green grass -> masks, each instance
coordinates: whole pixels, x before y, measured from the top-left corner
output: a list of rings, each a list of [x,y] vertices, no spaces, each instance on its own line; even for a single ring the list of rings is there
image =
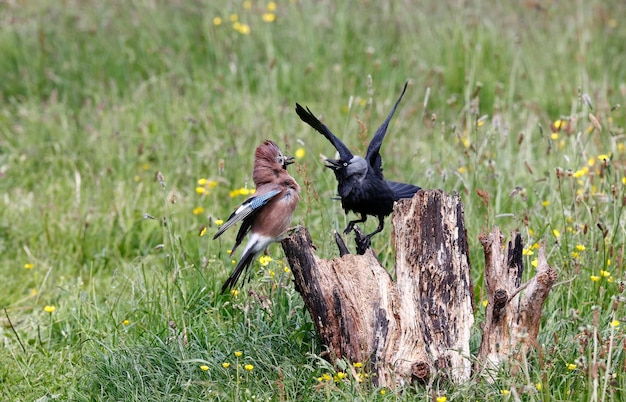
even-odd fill
[[[267,2],[197,2],[66,1],[63,6],[41,1],[0,3],[0,275],[4,280],[0,298],[0,399],[14,401],[47,400],[414,400],[446,395],[448,400],[578,400],[622,400],[626,395],[624,331],[626,139],[624,135],[626,92],[626,8],[620,1],[491,3],[486,1],[371,2],[277,1],[274,22],[264,22]],[[249,186],[253,149],[265,138],[273,139],[290,155],[302,147],[306,152],[292,171],[304,190],[294,221],[309,227],[321,257],[337,256],[330,232],[344,227],[348,219],[333,197],[336,183],[318,156],[334,154],[329,143],[300,121],[293,110],[296,102],[307,105],[353,148],[361,154],[407,79],[412,83],[389,129],[382,151],[387,178],[461,193],[465,208],[477,309],[471,350],[479,347],[479,324],[484,316],[483,255],[477,236],[497,224],[507,233],[519,229],[529,250],[542,240],[560,277],[545,306],[538,347],[525,361],[502,368],[492,385],[475,377],[460,386],[441,383],[395,390],[378,390],[367,381],[331,380],[337,369],[323,359],[323,350],[299,295],[295,292],[279,246],[269,248],[274,259],[266,268],[256,264],[252,282],[236,296],[217,294],[233,266],[227,251],[234,244],[234,231],[212,242],[216,219],[224,219],[245,196],[230,197],[231,191]],[[394,264],[388,227],[373,242],[383,264]],[[204,195],[195,192],[200,177],[218,183]],[[230,18],[234,13],[250,33],[236,31]],[[569,124],[554,133],[550,126],[561,118]],[[532,255],[527,255],[526,279],[533,275]],[[476,192],[479,188],[490,195],[487,206]],[[585,93],[592,100],[593,110],[582,100]],[[593,128],[591,112],[602,128]],[[197,235],[205,225],[209,236]]]

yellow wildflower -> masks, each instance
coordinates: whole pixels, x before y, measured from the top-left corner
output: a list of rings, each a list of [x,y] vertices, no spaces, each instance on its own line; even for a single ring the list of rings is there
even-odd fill
[[[356,368],[358,368],[356,369],[362,368],[363,364],[362,362],[356,362],[352,365]]]
[[[553,122],[553,126],[556,130],[560,130],[561,128],[565,126],[566,122],[567,121],[559,119]]]
[[[244,187],[239,189],[239,193],[242,195],[249,195],[251,193],[249,189]]]
[[[205,194],[207,192],[206,188],[198,186],[198,187],[195,188],[196,193],[199,194]]]
[[[447,401],[447,397],[445,396],[439,396],[436,398],[436,402],[445,402]]]
[[[236,357],[240,357],[244,354],[240,351],[235,351],[234,354]]]
[[[213,24],[216,26],[218,26],[222,24],[222,19],[219,17],[214,17],[213,20]]]
[[[542,201],[542,206],[545,207],[549,206],[550,205],[550,201],[548,200],[544,200],[546,201]]]
[[[207,179],[205,178],[201,178],[197,180],[197,184],[200,186],[205,186],[207,182]]]
[[[126,319],[122,321],[122,324],[126,326],[130,324],[130,320]]]
[[[586,249],[586,247],[585,246],[581,244],[577,244],[576,247],[577,250],[580,251],[585,251]]]
[[[34,264],[32,263],[26,263],[25,265],[24,263],[24,268],[29,270],[34,268]]]
[[[595,158],[596,157],[592,157],[590,158],[589,158],[587,163],[589,167],[593,167],[594,166],[596,161]]]
[[[298,148],[295,153],[295,158],[298,159],[302,159],[305,155],[305,149],[303,148]]]
[[[252,7],[252,2],[249,0],[247,0],[243,2],[243,8],[247,10],[251,9]]]
[[[291,271],[289,267],[287,266],[284,267],[284,272],[286,273],[290,273]]]
[[[386,390],[385,389],[381,389],[380,392],[381,395],[385,395],[386,394]]]
[[[263,13],[262,18],[263,21],[266,22],[274,22],[276,18],[276,15],[272,13]]]
[[[221,219],[215,219],[214,222],[217,226],[220,226],[225,222]]]
[[[235,189],[235,190],[230,191],[230,198],[234,198],[240,195],[240,191],[239,189]]]
[[[534,253],[531,249],[527,248],[524,248],[522,254],[528,256],[533,255]]]
[[[550,136],[552,140],[557,140],[559,138],[559,134],[555,132],[550,134],[552,135]]]
[[[600,280],[600,276],[591,275],[590,278],[592,281],[596,282]]]
[[[566,366],[567,369],[570,370],[575,370],[577,367],[577,365],[573,363],[568,363]]]
[[[233,22],[233,23],[238,21],[238,15],[236,14],[231,14],[229,17],[230,21]]]
[[[615,319],[611,321],[610,326],[614,328],[619,327],[620,323],[621,322]]]
[[[202,371],[208,371],[209,369],[210,368],[206,365],[201,365],[200,368]]]
[[[487,307],[488,304],[488,300],[486,299],[482,301],[482,303],[483,307]]]
[[[598,156],[598,160],[600,160],[604,162],[608,162],[610,159],[609,155],[605,154],[601,154],[599,155]]]
[[[246,364],[244,367],[245,370],[248,371],[252,371],[254,368],[255,367],[251,364]]]
[[[535,384],[537,390],[540,391],[542,390],[542,384],[539,382]]]
[[[200,237],[202,237],[206,234],[207,230],[207,227],[205,226],[203,226],[200,231],[199,234]]]
[[[267,4],[267,10],[270,11],[275,11],[277,7],[276,3],[272,1]]]
[[[268,274],[270,277],[270,278],[274,278],[275,276],[275,272],[274,270],[270,270],[269,269]]]
[[[231,289],[230,292],[231,296],[234,297],[238,297],[239,293],[239,290],[237,289]]]
[[[611,273],[610,272],[605,270],[601,270],[600,272],[600,276],[603,277],[607,277],[611,276]]]
[[[47,305],[44,307],[44,311],[51,314],[52,313],[56,310],[56,307],[53,305]]]
[[[462,166],[457,169],[458,173],[463,174],[467,172],[467,168],[464,166]]]
[[[203,213],[204,212],[204,208],[202,206],[198,206],[192,210],[192,213],[195,215],[199,215]]]
[[[536,258],[531,261],[531,266],[535,267],[535,269],[538,265],[538,258],[537,260]]]
[[[559,236],[560,238],[560,234],[559,230],[555,229],[554,228],[552,232],[554,236],[558,238]]]
[[[271,256],[264,255],[260,257],[259,256],[259,261],[262,266],[266,266],[273,260]]]
[[[222,365],[222,367],[226,369],[230,367],[230,363],[228,362],[223,362]]]
[[[500,394],[506,396],[510,394],[510,390],[505,389],[501,389],[503,390],[500,390]]]

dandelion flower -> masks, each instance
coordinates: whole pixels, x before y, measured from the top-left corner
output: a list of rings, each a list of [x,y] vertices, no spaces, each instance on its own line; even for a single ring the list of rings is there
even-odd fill
[[[239,293],[239,290],[237,289],[231,289],[230,292],[231,296],[234,297],[238,297]]]
[[[298,148],[295,153],[295,158],[297,159],[301,159],[305,156],[305,152],[306,153],[304,148]]]
[[[130,320],[126,319],[122,321],[122,323],[125,327],[126,326],[130,324]]]
[[[577,367],[577,365],[573,363],[568,363],[566,366],[567,369],[571,371],[576,369]]]
[[[557,140],[559,138],[559,134],[555,132],[550,135],[552,136],[550,136],[552,140]]]
[[[51,314],[52,313],[56,310],[56,307],[53,305],[47,305],[44,307],[44,311]]]
[[[381,389],[380,392],[381,395],[385,395],[386,394],[386,390],[385,389]]]
[[[213,20],[213,24],[216,26],[218,26],[222,24],[222,19],[219,17],[214,17]]]
[[[26,263],[25,265],[24,263],[24,268],[29,270],[34,268],[34,264],[32,263]]]
[[[222,365],[222,367],[226,369],[230,367],[230,363],[228,362],[223,362]]]
[[[609,155],[605,154],[601,154],[599,155],[598,156],[598,160],[600,160],[604,162],[608,162],[610,159]]]
[[[596,282],[600,280],[601,279],[600,276],[592,275],[590,276],[590,280]]]
[[[586,249],[586,247],[585,246],[581,244],[577,244],[576,247],[577,250],[580,251],[585,251]]]
[[[243,188],[239,189],[239,194],[244,195],[249,195],[251,193],[249,189],[247,188]]]
[[[542,201],[542,206],[545,207],[549,206],[550,205],[550,201],[546,200],[544,201]]]
[[[362,362],[356,362],[352,365],[356,368],[358,368],[356,369],[362,368],[363,364]]]
[[[234,198],[240,195],[240,191],[239,189],[235,189],[235,190],[230,191],[229,196],[230,194],[230,198]]]
[[[225,222],[221,219],[217,219],[213,222],[218,226],[220,226]]]
[[[619,327],[620,323],[620,321],[615,319],[611,321],[610,326],[614,328]]]
[[[201,365],[200,368],[202,371],[208,371],[209,369],[210,368],[206,365]]]
[[[535,384],[536,389],[539,391],[543,390],[542,389],[542,384],[539,382]]]
[[[325,381],[329,381],[333,378],[332,377],[330,374],[326,373],[324,373],[321,378]]]
[[[201,195],[206,193],[207,192],[206,188],[199,186],[195,188],[196,193]]]
[[[201,178],[197,180],[197,184],[200,186],[205,186],[207,182],[207,179],[205,178]]]
[[[560,130],[561,128],[565,126],[566,121],[564,120],[559,119],[553,122],[553,126],[556,130]]]
[[[244,367],[245,370],[248,371],[252,371],[254,368],[255,367],[251,364],[246,364]]]
[[[555,237],[557,237],[557,238],[561,236],[560,232],[558,231],[560,230],[555,229],[554,228],[552,232]]]
[[[439,396],[436,398],[436,402],[445,402],[447,401],[447,397],[445,396]]]
[[[276,18],[276,15],[272,13],[263,13],[262,18],[263,21],[266,22],[274,22]]]
[[[234,354],[236,357],[240,357],[244,354],[240,351],[235,351]]]
[[[287,266],[284,267],[284,272],[286,273],[290,273],[291,271],[289,267]]]
[[[501,389],[503,390],[500,390],[500,394],[504,396],[506,396],[510,394],[510,390],[505,389]]]
[[[527,248],[524,248],[522,252],[523,255],[529,256],[534,254],[534,253],[531,249]]]
[[[601,270],[600,272],[600,276],[603,277],[607,277],[611,276],[611,273],[609,271]]]

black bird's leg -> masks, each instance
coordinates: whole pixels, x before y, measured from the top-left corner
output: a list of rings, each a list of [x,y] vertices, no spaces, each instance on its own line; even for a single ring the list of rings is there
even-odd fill
[[[376,230],[373,232],[367,235],[366,238],[369,241],[370,238],[374,235],[382,231],[384,227],[384,216],[380,215],[378,216],[379,224]]]
[[[349,222],[347,227],[346,228],[343,233],[346,234],[350,233],[353,229],[355,224],[365,222],[367,218],[367,215],[365,214],[361,214],[361,219],[359,220],[354,220]],[[383,229],[378,230],[379,231]]]

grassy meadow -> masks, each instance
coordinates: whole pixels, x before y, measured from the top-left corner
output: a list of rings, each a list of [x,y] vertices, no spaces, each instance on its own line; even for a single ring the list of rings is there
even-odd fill
[[[626,400],[625,214],[626,196],[626,5],[617,0],[492,2],[484,1],[249,1],[65,0],[60,2],[0,0],[0,308],[0,400],[227,401],[546,400]],[[229,255],[237,230],[211,241],[218,225],[250,194],[253,149],[267,138],[298,159],[289,170],[303,188],[294,223],[308,226],[321,257],[337,256],[331,231],[343,229],[348,221],[334,195],[337,183],[320,156],[334,156],[332,145],[296,117],[295,102],[308,106],[357,153],[364,154],[371,135],[387,115],[406,80],[411,84],[390,126],[382,150],[386,178],[462,194],[475,288],[476,321],[471,350],[478,351],[485,296],[483,281],[484,259],[478,236],[498,224],[505,234],[520,230],[525,241],[525,279],[532,277],[538,242],[546,243],[549,263],[559,271],[558,283],[547,299],[538,347],[524,360],[503,368],[491,383],[477,377],[464,384],[409,385],[394,390],[374,388],[358,362],[327,363],[309,315],[294,287],[279,244],[269,247],[270,258],[254,264],[251,283],[228,295],[218,293],[239,255]],[[372,239],[380,259],[393,272],[389,217],[385,231]],[[364,223],[367,233],[377,227],[375,218]],[[347,364],[361,375],[357,382]]]

